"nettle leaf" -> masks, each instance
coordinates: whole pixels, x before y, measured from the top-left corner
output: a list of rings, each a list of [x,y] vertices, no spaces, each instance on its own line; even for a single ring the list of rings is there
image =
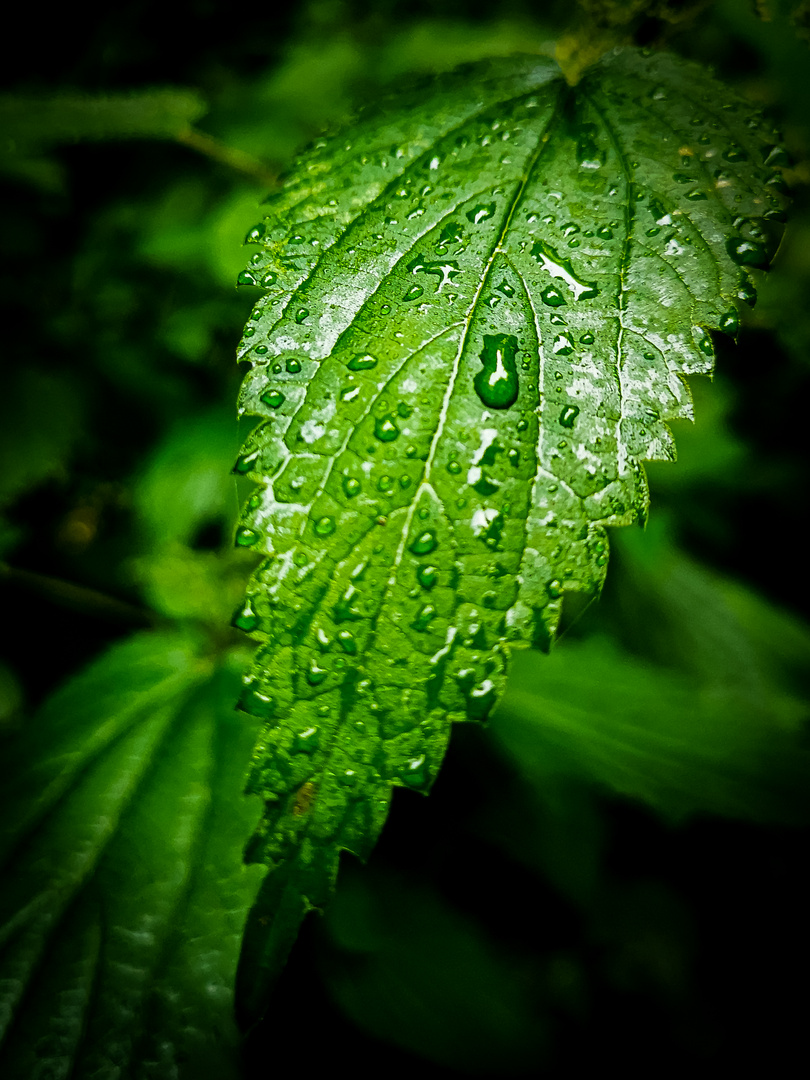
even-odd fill
[[[240,679],[232,654],[213,660],[209,641],[177,630],[148,632],[116,645],[53,696],[17,735],[4,740],[0,776],[0,1076],[84,1078],[123,1075],[134,1078],[232,1078],[239,1074],[231,990],[243,920],[256,893],[256,869],[242,865],[239,848],[257,816],[256,802],[234,798],[256,728],[232,710]]]
[[[261,642],[240,705],[267,722],[254,755],[248,790],[264,797],[267,812],[246,856],[273,867],[249,923],[239,974],[243,1021],[257,1014],[305,912],[328,898],[341,848],[366,857],[384,822],[393,786],[428,791],[446,748],[451,721],[485,718],[503,690],[510,647],[551,641],[566,591],[599,592],[607,560],[607,527],[643,520],[648,506],[643,460],[675,457],[667,421],[692,413],[684,376],[712,370],[711,330],[737,331],[736,302],[755,298],[746,268],[767,266],[772,250],[770,218],[782,219],[776,135],[746,104],[700,69],[675,57],[625,50],[608,55],[573,89],[550,59],[528,56],[476,66],[420,87],[306,152],[247,240],[260,246],[239,281],[264,288],[245,332],[239,356],[252,364],[241,393],[240,413],[261,417],[235,467],[258,486],[248,500],[235,542],[264,554],[236,623]]]

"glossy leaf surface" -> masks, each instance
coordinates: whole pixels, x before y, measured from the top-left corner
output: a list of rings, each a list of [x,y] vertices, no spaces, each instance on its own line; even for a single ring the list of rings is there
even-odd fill
[[[240,1000],[245,1022],[262,1010],[267,982],[282,963],[303,914],[329,896],[341,848],[366,856],[386,817],[392,786],[428,791],[445,751],[451,721],[485,718],[503,690],[510,647],[551,641],[565,592],[598,593],[607,563],[607,528],[645,519],[648,507],[642,461],[675,457],[667,421],[692,414],[684,376],[712,370],[711,330],[737,331],[739,300],[754,302],[746,269],[766,266],[772,253],[771,219],[781,219],[776,135],[746,105],[700,70],[672,57],[627,50],[608,55],[573,89],[550,60],[527,57],[481,65],[419,87],[306,152],[247,240],[258,245],[240,281],[265,288],[245,332],[239,355],[252,364],[241,394],[240,412],[260,418],[235,468],[254,483],[235,542],[264,556],[235,623],[261,642],[239,703],[267,723],[256,749],[248,790],[262,795],[267,810],[247,856],[273,867],[249,925],[241,966]]]

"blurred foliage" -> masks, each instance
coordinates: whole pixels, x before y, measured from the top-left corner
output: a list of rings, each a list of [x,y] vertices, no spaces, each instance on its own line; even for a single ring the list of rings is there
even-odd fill
[[[77,140],[76,120],[12,147],[10,129],[0,131],[3,197],[5,358],[0,375],[0,582],[8,635],[0,671],[0,750],[4,820],[18,841],[2,871],[3,912],[23,912],[0,929],[0,969],[29,986],[0,1050],[3,1076],[30,1077],[52,1059],[67,1076],[73,1059],[66,1018],[86,994],[109,998],[110,1013],[92,1010],[74,1075],[96,1066],[108,1032],[136,1076],[263,1076],[305,1044],[310,1068],[347,1060],[360,1073],[408,1066],[429,1077],[465,1074],[561,1075],[608,1064],[632,1076],[699,1066],[779,1069],[797,1054],[805,1017],[793,985],[810,958],[806,925],[808,618],[804,509],[808,446],[800,411],[810,380],[809,82],[802,5],[718,0],[681,24],[646,6],[627,31],[642,45],[659,42],[702,62],[777,115],[791,154],[794,210],[778,256],[735,346],[718,343],[718,378],[692,380],[697,424],[677,424],[678,464],[651,467],[652,525],[616,541],[602,601],[575,613],[552,656],[521,655],[507,700],[486,731],[459,729],[430,801],[402,793],[368,869],[347,864],[333,909],[304,930],[268,1015],[237,1056],[229,1000],[242,917],[256,883],[239,859],[257,809],[238,793],[254,733],[244,714],[231,712],[246,646],[227,624],[251,567],[229,547],[239,495],[227,471],[241,437],[232,418],[239,376],[232,357],[254,290],[232,287],[245,258],[238,241],[258,219],[257,205],[297,145],[396,78],[517,50],[551,54],[579,17],[568,2],[483,4],[470,0],[312,2],[238,17],[220,4],[183,0],[171,14],[152,1],[61,10],[47,24],[33,8],[16,11],[21,27],[3,41],[4,101],[151,100],[157,86],[195,103],[184,138]],[[134,745],[150,731],[163,749],[151,757]],[[159,689],[173,664],[176,694]]]

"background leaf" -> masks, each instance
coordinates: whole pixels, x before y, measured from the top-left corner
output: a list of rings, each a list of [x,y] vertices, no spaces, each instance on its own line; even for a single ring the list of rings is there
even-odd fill
[[[90,1077],[121,1067],[138,1077],[236,1076],[230,989],[244,915],[255,891],[258,876],[240,863],[243,834],[255,818],[255,806],[235,800],[254,727],[231,711],[239,676],[233,662],[213,664],[195,638],[174,631],[141,635],[111,650],[46,704],[18,736],[6,744],[2,764],[3,833],[0,854],[4,884],[0,913],[0,953],[4,975],[0,988],[0,1065],[7,1076]]]

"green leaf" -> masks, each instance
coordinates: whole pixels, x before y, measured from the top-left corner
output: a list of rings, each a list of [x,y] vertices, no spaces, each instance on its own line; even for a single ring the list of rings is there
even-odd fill
[[[671,57],[627,50],[610,54],[572,89],[551,61],[533,56],[493,62],[415,88],[304,154],[248,240],[259,245],[239,281],[265,287],[245,332],[239,355],[250,363],[239,411],[261,418],[235,468],[259,485],[248,501],[235,542],[265,556],[250,585],[240,624],[261,642],[240,704],[268,721],[256,749],[248,790],[263,797],[267,812],[246,856],[273,868],[254,911],[239,974],[244,1021],[260,1011],[300,916],[329,896],[341,848],[365,857],[380,831],[394,785],[427,792],[444,755],[451,721],[485,718],[503,690],[510,648],[551,641],[565,592],[598,593],[607,565],[606,527],[644,520],[648,506],[643,460],[675,456],[666,421],[692,414],[684,376],[712,370],[711,329],[736,330],[736,302],[754,298],[746,269],[767,265],[772,246],[769,218],[782,218],[773,168],[776,135],[741,101],[698,68]],[[283,933],[271,928],[276,903],[284,913]]]
[[[257,874],[240,863],[244,832],[255,822],[255,809],[237,794],[256,726],[232,711],[239,676],[232,660],[220,665],[206,656],[205,642],[176,632],[155,632],[118,644],[54,696],[15,738],[6,740],[2,762],[0,864],[4,884],[0,898],[0,1073],[5,1076],[92,1077],[123,1070],[131,1077],[236,1077],[236,1034],[232,1019],[231,988],[243,919],[255,892]]]

